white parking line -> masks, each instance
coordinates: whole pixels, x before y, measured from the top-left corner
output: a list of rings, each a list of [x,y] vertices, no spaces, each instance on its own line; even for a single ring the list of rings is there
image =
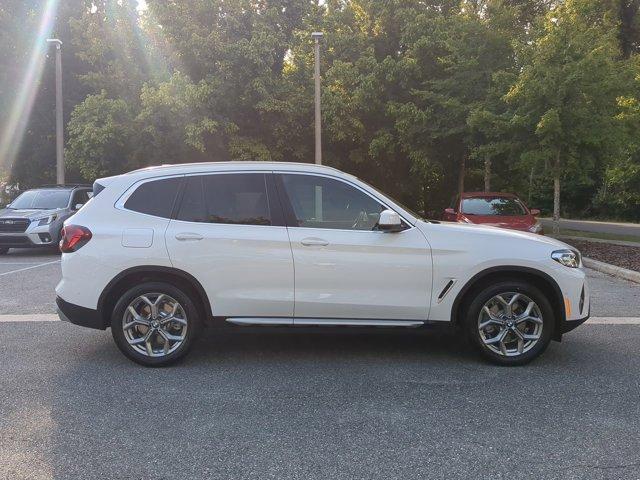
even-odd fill
[[[28,270],[60,262],[60,260],[54,260],[56,261],[47,262],[39,264],[31,265],[31,266],[18,269],[9,271],[7,272],[0,273],[0,276],[3,276]]]
[[[60,321],[57,314],[0,314],[0,323],[38,322],[51,322]],[[640,325],[640,317],[592,317],[585,323],[588,325]]]
[[[15,314],[5,314],[0,316],[0,323],[11,323],[34,322],[51,322],[60,321],[60,320],[57,314]]]
[[[587,320],[586,324],[601,325],[640,325],[640,317],[592,317]]]

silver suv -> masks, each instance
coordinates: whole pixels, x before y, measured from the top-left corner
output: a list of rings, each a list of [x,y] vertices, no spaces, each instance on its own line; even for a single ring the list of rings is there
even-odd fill
[[[61,185],[42,187],[25,191],[3,209],[0,209],[0,254],[6,254],[10,248],[56,247],[60,239],[64,220],[70,217],[89,200],[92,194],[92,187],[84,185]]]

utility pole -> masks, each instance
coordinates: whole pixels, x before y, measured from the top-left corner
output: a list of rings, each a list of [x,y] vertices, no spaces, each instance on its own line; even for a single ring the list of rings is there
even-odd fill
[[[314,48],[315,60],[314,74],[315,86],[315,164],[322,165],[322,153],[321,130],[321,96],[320,85],[321,87],[320,78],[320,41],[323,36],[323,32],[313,32],[312,37],[315,42]]]
[[[56,180],[57,184],[65,184],[64,156],[64,136],[63,113],[62,86],[62,63],[61,58],[62,42],[58,39],[47,39],[47,43],[52,43],[56,45],[56,57],[55,62],[56,74]]]

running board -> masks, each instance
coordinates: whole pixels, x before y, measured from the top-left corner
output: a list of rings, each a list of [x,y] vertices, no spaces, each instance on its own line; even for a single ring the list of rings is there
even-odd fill
[[[298,318],[294,319],[290,318],[241,318],[238,317],[234,318],[226,318],[227,322],[238,325],[263,325],[296,326],[360,326],[383,327],[397,327],[414,328],[424,325],[425,321],[415,320],[388,320],[366,319],[324,319]]]

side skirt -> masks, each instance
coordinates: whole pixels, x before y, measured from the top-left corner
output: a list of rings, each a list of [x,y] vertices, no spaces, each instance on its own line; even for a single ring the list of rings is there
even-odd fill
[[[390,320],[368,319],[328,319],[306,318],[273,318],[257,317],[253,318],[243,317],[226,318],[226,322],[238,325],[254,326],[258,325],[287,326],[354,326],[377,327],[393,327],[416,328],[424,325],[426,321],[414,320]]]

